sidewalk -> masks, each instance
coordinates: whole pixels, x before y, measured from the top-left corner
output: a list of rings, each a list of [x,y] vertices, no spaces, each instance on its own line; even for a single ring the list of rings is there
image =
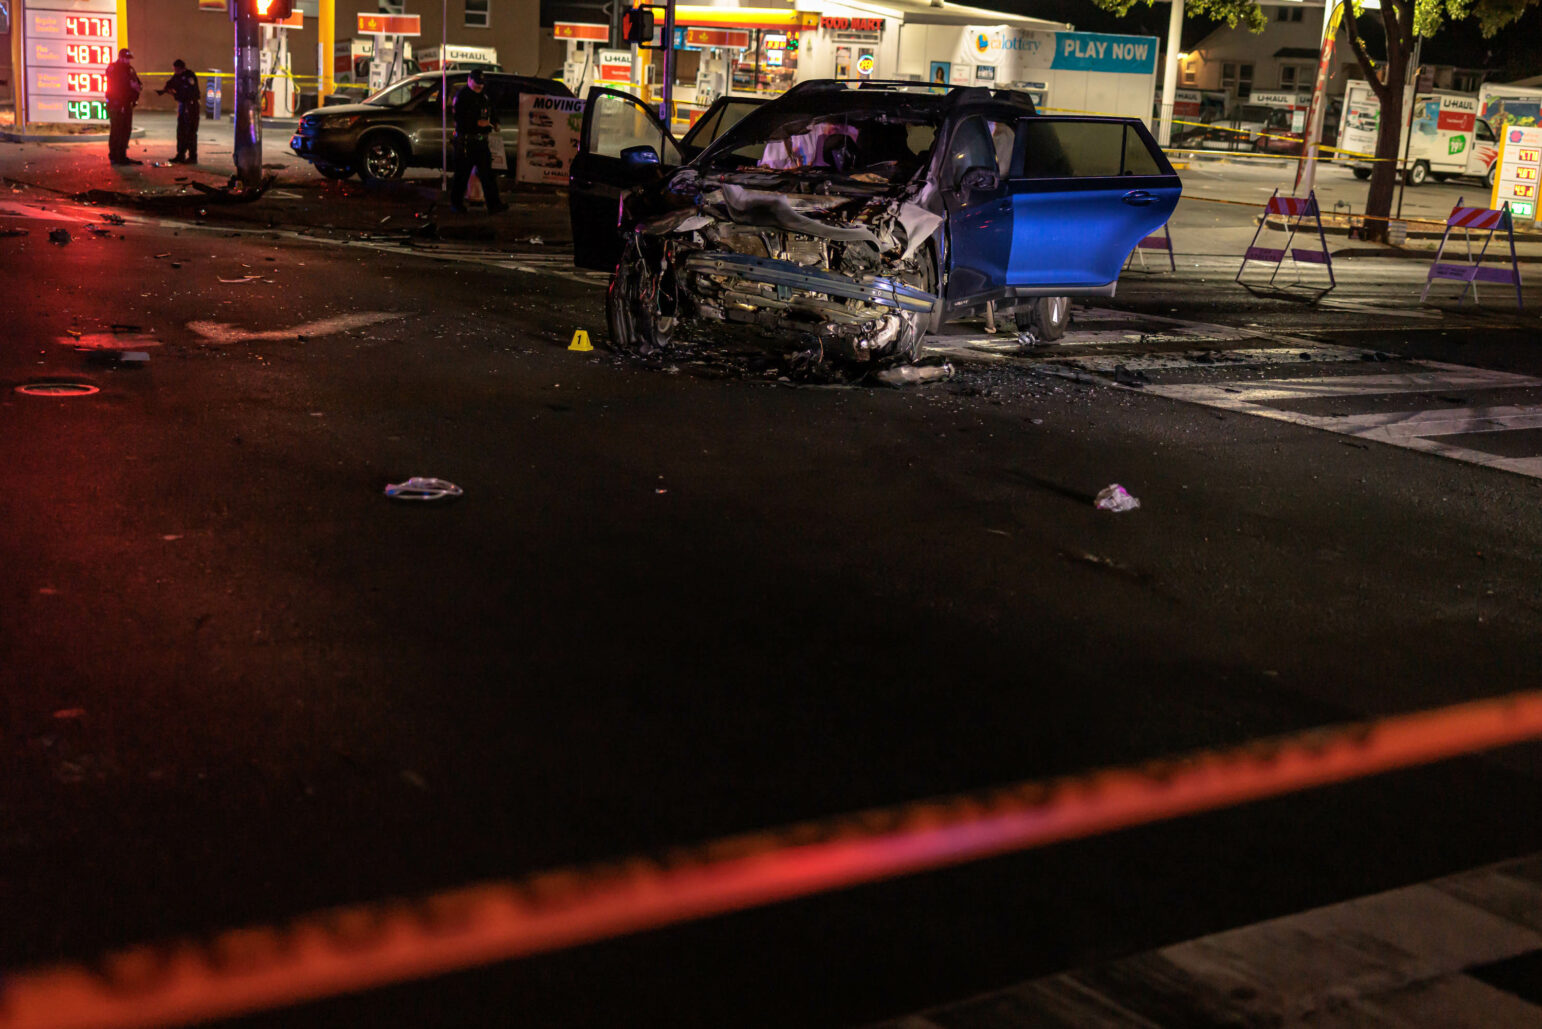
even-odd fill
[[[133,167],[108,164],[105,140],[64,141],[38,138],[0,143],[0,176],[13,198],[56,199],[62,196],[177,218],[223,224],[287,228],[310,233],[464,239],[497,244],[526,243],[536,237],[547,245],[571,244],[565,190],[500,182],[509,211],[490,216],[475,206],[465,215],[450,212],[438,169],[412,169],[399,181],[380,183],[328,181],[287,147],[295,121],[263,121],[262,168],[276,180],[257,202],[234,201],[222,193],[233,175],[233,126],[229,118],[200,123],[198,166],[169,164],[175,153],[175,115],[167,111],[137,115],[128,154],[144,163]]]
[[[1026,982],[1015,987],[877,1025],[867,1029],[1014,1029],[1018,1027],[1127,1027],[1191,1029],[1249,1026],[1424,1026],[1523,1029],[1542,1027],[1542,855],[1531,856],[1210,936],[1115,961]]]

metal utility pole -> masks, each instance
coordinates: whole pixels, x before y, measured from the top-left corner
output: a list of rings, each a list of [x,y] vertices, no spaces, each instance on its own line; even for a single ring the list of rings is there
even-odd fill
[[[1172,0],[1164,65],[1161,114],[1158,129],[1158,143],[1165,148],[1170,145],[1175,108],[1177,85],[1177,68],[1185,0]]]
[[[666,0],[665,11],[664,36],[663,89],[663,104],[661,115],[666,131],[672,132],[673,111],[672,104],[672,94],[676,60],[674,45],[675,0]]]
[[[235,176],[245,189],[254,189],[260,185],[262,172],[261,139],[260,54],[258,15],[251,0],[235,0],[235,68],[234,81],[235,95],[233,108],[235,121],[233,156],[236,170]]]
[[[1422,49],[1422,37],[1416,36],[1412,58],[1405,79],[1405,94],[1408,104],[1408,115],[1403,124],[1404,143],[1402,160],[1399,167],[1397,208],[1394,218],[1401,219],[1404,189],[1409,175],[1408,159],[1411,145],[1411,129],[1418,102],[1418,85],[1420,76],[1419,72]]]

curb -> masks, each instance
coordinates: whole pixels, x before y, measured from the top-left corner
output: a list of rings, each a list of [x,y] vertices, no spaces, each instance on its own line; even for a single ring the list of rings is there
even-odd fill
[[[29,134],[0,130],[0,141],[16,143],[106,143],[109,138],[109,133],[71,134]],[[130,139],[140,139],[146,137],[146,129],[136,128],[130,132]]]
[[[1368,246],[1366,247],[1355,247],[1332,251],[1331,255],[1334,259],[1345,258],[1374,258],[1429,261],[1434,261],[1435,250],[1410,250],[1394,247],[1381,248]],[[1542,255],[1517,254],[1515,259],[1518,264],[1542,264]],[[1503,262],[1489,262],[1498,268]],[[1457,263],[1467,263],[1458,259]]]
[[[1255,224],[1261,222],[1265,228],[1271,231],[1282,232],[1289,231],[1289,225],[1283,220],[1274,220],[1273,216],[1255,215]],[[1440,240],[1445,232],[1420,229],[1421,230],[1408,229],[1405,238],[1414,239]],[[1530,232],[1516,231],[1513,238],[1517,244],[1528,243],[1542,243],[1542,232]],[[1325,224],[1321,227],[1324,235],[1349,237],[1350,227],[1330,226]],[[1435,219],[1421,219],[1428,222]]]

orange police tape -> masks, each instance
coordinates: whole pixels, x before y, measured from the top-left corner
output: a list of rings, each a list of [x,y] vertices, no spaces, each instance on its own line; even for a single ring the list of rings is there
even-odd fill
[[[1266,798],[1542,737],[1542,690],[1251,742],[1242,746],[867,812],[679,849],[659,859],[635,857],[611,864],[563,870],[436,894],[421,899],[354,906],[302,917],[282,927],[256,927],[226,932],[208,941],[150,945],[115,953],[91,965],[61,965],[0,976],[0,1026],[4,1029],[122,1029],[176,1024],[267,1009],[573,946],[666,925]]]

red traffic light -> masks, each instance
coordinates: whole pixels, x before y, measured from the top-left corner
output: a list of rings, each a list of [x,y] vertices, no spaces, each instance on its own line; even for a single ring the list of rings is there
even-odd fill
[[[649,44],[653,41],[655,25],[655,14],[647,8],[631,8],[622,13],[622,37],[625,42],[639,44]]]
[[[279,21],[287,19],[291,16],[294,10],[294,0],[245,0],[251,4],[254,12],[260,21]]]

